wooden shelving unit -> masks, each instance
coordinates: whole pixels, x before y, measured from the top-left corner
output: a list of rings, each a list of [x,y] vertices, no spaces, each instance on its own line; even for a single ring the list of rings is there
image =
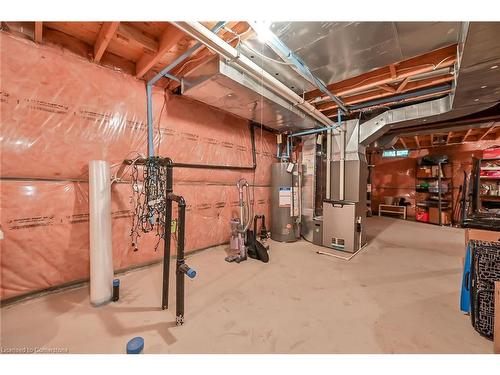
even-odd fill
[[[496,158],[486,159],[475,159],[475,190],[477,193],[477,199],[475,203],[475,209],[481,212],[487,211],[493,208],[500,208],[500,158]]]
[[[452,173],[450,161],[437,163],[424,162],[417,159],[416,174],[416,201],[417,221],[419,216],[424,216],[428,215],[428,220],[420,220],[418,221],[439,225],[447,225],[452,224],[453,200],[453,186]],[[435,212],[437,208],[438,221],[433,223],[430,219],[431,211]],[[443,215],[445,219],[443,223]]]

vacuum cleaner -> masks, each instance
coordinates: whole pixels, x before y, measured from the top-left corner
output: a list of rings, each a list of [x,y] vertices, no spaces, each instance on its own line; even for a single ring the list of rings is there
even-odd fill
[[[237,187],[239,195],[239,218],[233,218],[230,222],[231,231],[230,240],[230,254],[224,259],[228,262],[234,262],[239,263],[245,260],[249,257],[267,263],[269,260],[268,252],[269,246],[265,243],[269,237],[269,233],[265,226],[265,215],[257,215],[253,216],[249,202],[249,183],[243,178],[237,182]],[[257,226],[259,218],[261,225],[259,229],[259,237],[257,238],[258,227]],[[253,231],[249,229],[253,219]],[[245,194],[246,189],[246,199],[244,198]]]
[[[230,220],[231,227],[230,246],[230,250],[233,254],[229,255],[224,259],[228,262],[234,262],[239,263],[247,259],[247,248],[245,242],[246,233],[250,225],[253,213],[250,212],[249,185],[246,179],[242,178],[237,182],[237,186],[239,197],[239,218],[234,218]],[[244,198],[244,190],[246,190],[246,201]]]

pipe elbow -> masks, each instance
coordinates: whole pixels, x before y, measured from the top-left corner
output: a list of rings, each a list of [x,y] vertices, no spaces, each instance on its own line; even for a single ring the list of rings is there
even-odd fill
[[[184,206],[185,208],[186,204],[185,200],[181,195],[178,200],[178,205],[180,206]]]

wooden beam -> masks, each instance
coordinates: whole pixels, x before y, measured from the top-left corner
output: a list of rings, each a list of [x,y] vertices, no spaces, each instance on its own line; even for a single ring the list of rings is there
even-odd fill
[[[37,22],[39,21],[35,22],[34,37],[36,43],[40,43],[42,42],[43,34],[43,22]]]
[[[98,63],[101,59],[107,47],[113,36],[114,36],[119,25],[119,22],[104,22],[102,25],[94,45],[94,61]]]
[[[164,55],[169,51],[179,42],[187,35],[172,24],[169,24],[165,29],[162,34],[159,40],[157,53],[153,55],[147,54],[142,55],[137,63],[136,68],[136,76],[138,79],[142,77],[161,60]]]
[[[470,134],[472,132],[472,128],[470,128],[470,130],[469,128],[463,137],[461,142],[463,143],[465,142],[467,138]]]
[[[495,123],[493,122],[489,128],[486,128],[486,130],[478,140],[479,141],[483,140],[486,136],[496,128],[496,126],[492,125]]]
[[[389,83],[393,83],[402,79],[435,70],[435,67],[443,68],[452,66],[456,60],[456,44],[455,44],[398,63],[398,70],[396,79],[391,77],[390,67],[384,67],[338,82],[328,85],[327,88],[334,94],[338,96],[342,96],[355,93],[370,88]],[[326,96],[319,90],[312,90],[304,95],[305,100],[311,100],[316,98]]]
[[[158,52],[158,42],[153,38],[149,36],[145,33],[138,29],[129,25],[122,23],[120,23],[116,32],[117,41],[120,39],[135,45],[143,49],[145,53],[154,54]]]
[[[453,133],[451,130],[449,133],[448,131],[447,138],[446,144],[448,145],[449,144],[452,137]]]
[[[404,149],[407,149],[408,148],[406,143],[403,138],[404,137],[400,137],[399,139],[401,144],[403,145]]]
[[[418,135],[415,135],[414,138],[417,148],[420,149],[420,144],[419,140]]]
[[[494,341],[494,354],[500,354],[500,281],[495,281],[494,286],[494,333],[493,337]]]
[[[396,91],[397,90],[390,86],[389,87],[386,83],[385,85],[376,86],[380,89],[386,91],[390,93],[395,93]]]
[[[390,66],[389,64],[390,74],[391,77],[394,81],[397,77],[397,72],[395,64],[391,64]]]
[[[407,85],[409,82],[410,77],[408,77],[404,79],[398,87],[396,91],[397,93],[401,93]]]
[[[434,135],[432,132],[430,135],[431,145],[434,145]]]

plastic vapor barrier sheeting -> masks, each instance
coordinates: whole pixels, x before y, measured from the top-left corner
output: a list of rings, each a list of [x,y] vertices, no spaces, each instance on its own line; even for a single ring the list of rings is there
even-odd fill
[[[0,296],[2,300],[89,277],[89,161],[104,160],[110,164],[112,176],[121,179],[111,185],[111,214],[113,265],[116,270],[161,259],[163,251],[162,244],[155,250],[157,239],[154,233],[144,234],[139,239],[139,252],[132,251],[130,234],[133,208],[132,203],[131,168],[122,169],[123,160],[147,154],[146,109],[145,83],[131,76],[96,65],[59,48],[38,45],[0,32],[2,52],[0,99],[1,119],[1,227],[4,239],[0,241]],[[174,162],[244,166],[252,166],[251,142],[248,122],[202,104],[177,96],[172,96],[157,88],[153,91],[155,154],[172,158]],[[174,192],[185,197],[187,204],[186,250],[190,251],[224,243],[229,240],[229,219],[238,214],[236,181],[243,176],[253,185],[255,213],[263,213],[269,221],[270,166],[274,161],[275,135],[255,127],[257,170],[245,172],[224,170],[174,169]],[[175,240],[171,248],[175,254]]]
[[[109,165],[106,161],[98,160],[94,160],[89,162],[89,196],[90,250],[90,299],[92,304],[99,305],[111,300],[112,294],[113,266],[112,261],[111,208],[111,178]]]

